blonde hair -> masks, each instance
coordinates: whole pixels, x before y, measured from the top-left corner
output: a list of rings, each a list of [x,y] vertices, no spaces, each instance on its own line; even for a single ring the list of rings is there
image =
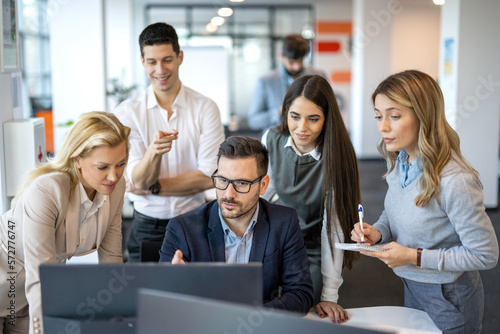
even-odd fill
[[[417,146],[417,151],[421,156],[423,166],[418,166],[422,168],[423,174],[419,181],[420,193],[415,200],[417,206],[424,207],[434,196],[439,203],[440,176],[443,169],[450,159],[454,159],[466,171],[471,173],[478,185],[482,187],[477,171],[465,160],[461,153],[459,136],[451,127],[445,118],[444,100],[442,92],[437,82],[427,74],[416,70],[408,70],[390,76],[380,83],[372,95],[372,103],[375,104],[375,97],[380,94],[384,95],[396,103],[414,111],[420,123]],[[390,167],[385,177],[394,169],[399,152],[388,152],[385,143],[381,138],[378,144],[378,149],[381,154],[388,162]]]
[[[128,158],[129,144],[128,137],[131,129],[123,125],[113,114],[105,112],[89,112],[83,114],[67,133],[60,149],[55,156],[47,162],[39,165],[33,170],[27,173],[24,179],[21,187],[15,198],[16,200],[33,180],[42,175],[54,172],[59,172],[64,173],[70,177],[70,192],[74,189],[79,182],[81,177],[79,169],[74,165],[74,158],[79,156],[85,158],[95,147],[115,147],[124,142],[126,143],[127,160]]]

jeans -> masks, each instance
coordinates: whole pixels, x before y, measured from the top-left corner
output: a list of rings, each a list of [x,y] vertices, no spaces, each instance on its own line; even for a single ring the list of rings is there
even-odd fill
[[[132,221],[132,228],[127,242],[128,258],[127,262],[140,262],[140,254],[141,242],[145,240],[163,240],[169,219],[158,219],[144,215],[134,210]]]
[[[466,271],[455,282],[446,284],[438,284],[422,283],[403,278],[404,288],[404,306],[425,311],[430,317],[438,328],[445,334],[466,334],[481,333],[484,308],[484,293],[482,281],[478,271]]]

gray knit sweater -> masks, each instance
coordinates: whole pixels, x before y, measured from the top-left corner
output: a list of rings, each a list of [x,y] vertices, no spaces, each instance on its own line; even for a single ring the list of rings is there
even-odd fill
[[[456,161],[451,160],[445,167],[441,175],[441,184],[438,204],[434,197],[424,208],[416,207],[415,199],[420,192],[417,179],[405,188],[401,187],[399,161],[391,173],[387,177],[388,189],[384,204],[385,208],[378,221],[374,225],[382,234],[382,243],[393,241],[411,248],[423,248],[420,269],[411,264],[395,268],[394,271],[398,276],[420,282],[441,284],[454,282],[464,271],[480,270],[493,268],[497,264],[499,253],[498,242],[491,222],[485,211],[482,189],[475,183],[471,174],[463,170]]]
[[[280,134],[275,127],[268,131],[266,146],[269,151],[269,160],[273,173],[273,182],[280,199],[275,203],[293,208],[297,211],[300,225],[303,234],[307,249],[320,249],[321,245],[321,228],[323,219],[322,202],[322,188],[323,182],[322,159],[318,160],[309,155],[298,156],[291,147],[284,147],[289,137]]]

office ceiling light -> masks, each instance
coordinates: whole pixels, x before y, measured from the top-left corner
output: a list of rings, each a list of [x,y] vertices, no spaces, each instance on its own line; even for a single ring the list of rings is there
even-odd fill
[[[246,0],[229,0],[232,2],[243,2]]]
[[[218,27],[212,24],[213,23],[208,23],[205,28],[208,32],[212,33],[216,31],[217,31]]]
[[[232,15],[233,14],[233,10],[232,9],[227,7],[222,7],[224,8],[220,8],[217,13],[218,13],[219,16],[224,17],[228,17]]]
[[[217,16],[218,17],[213,17],[210,22],[212,24],[216,26],[220,26],[224,24],[225,23],[225,19],[221,17]]]
[[[433,0],[433,3],[436,5],[443,5],[445,4],[445,0]]]
[[[315,34],[313,30],[311,29],[304,29],[302,32],[302,37],[306,39],[313,39],[315,36]]]

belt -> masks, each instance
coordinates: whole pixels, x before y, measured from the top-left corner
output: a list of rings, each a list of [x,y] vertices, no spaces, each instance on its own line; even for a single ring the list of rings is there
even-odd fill
[[[141,222],[151,224],[155,226],[155,227],[162,226],[167,226],[168,223],[170,219],[160,219],[148,216],[140,213],[135,210],[134,209],[133,215],[133,219]]]

